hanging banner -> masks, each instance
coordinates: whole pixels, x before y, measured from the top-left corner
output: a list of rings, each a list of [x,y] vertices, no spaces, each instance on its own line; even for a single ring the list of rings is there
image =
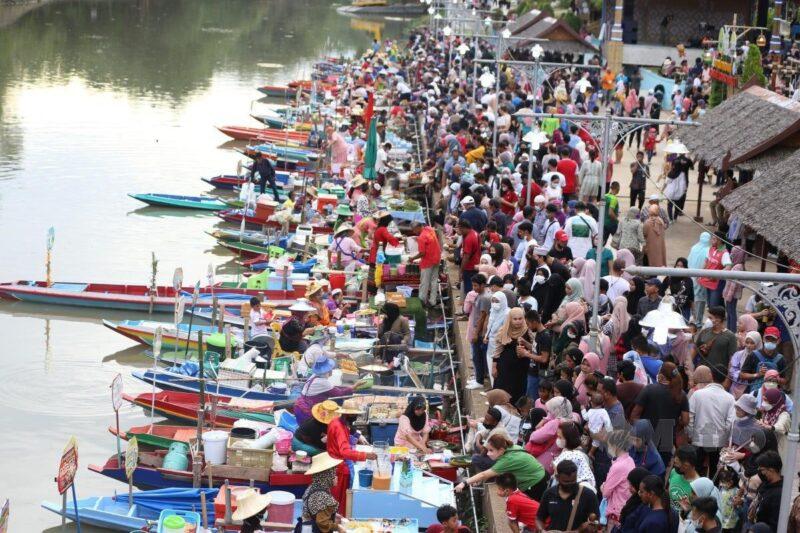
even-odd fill
[[[59,466],[58,475],[56,479],[58,488],[59,494],[64,494],[74,482],[75,475],[78,468],[78,451],[76,437],[71,437],[63,451]]]

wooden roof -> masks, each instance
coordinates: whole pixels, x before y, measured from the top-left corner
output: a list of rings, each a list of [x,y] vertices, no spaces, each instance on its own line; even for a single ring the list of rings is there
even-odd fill
[[[800,178],[800,150],[789,157],[761,172],[755,179],[736,189],[722,199],[722,205],[731,213],[739,216],[742,223],[751,228],[796,261],[800,261],[800,231],[797,231],[797,214],[800,210],[800,187],[796,186]]]
[[[509,29],[512,33],[512,35],[517,35],[542,19],[548,15],[542,11],[537,9],[533,9],[518,17],[509,27]]]
[[[562,20],[548,16],[543,16],[531,20],[524,29],[519,30],[516,34],[517,37],[530,38],[530,41],[520,41],[514,46],[523,48],[538,44],[546,50],[575,53],[592,53],[600,50],[584,39],[570,26]]]
[[[761,87],[753,86],[738,93],[707,112],[699,120],[700,126],[678,126],[677,135],[696,159],[703,160],[711,167],[721,167],[725,158],[730,154],[728,165],[733,166],[762,154],[769,149],[788,141],[800,131],[800,104]]]

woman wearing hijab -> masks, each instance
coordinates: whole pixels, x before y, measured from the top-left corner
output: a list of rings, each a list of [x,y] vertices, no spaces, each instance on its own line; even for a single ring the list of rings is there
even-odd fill
[[[496,275],[496,268],[493,263],[491,255],[487,253],[483,253],[480,258],[478,268],[478,272],[484,274],[487,278],[487,279],[495,275]]]
[[[428,421],[427,404],[423,396],[419,395],[413,398],[409,403],[404,412],[399,418],[398,429],[394,439],[395,446],[402,446],[418,450],[425,454],[430,453],[427,443],[430,431]]]
[[[689,269],[700,269],[704,268],[709,249],[710,250],[711,234],[707,232],[700,233],[698,242],[693,245],[687,258],[688,266]],[[702,322],[708,297],[706,288],[699,284],[696,279],[693,280],[694,298],[694,318],[695,324],[700,325]]]
[[[543,465],[548,474],[553,475],[553,459],[560,453],[561,448],[557,446],[557,438],[558,430],[562,422],[573,421],[573,416],[572,406],[568,399],[558,396],[552,398],[545,403],[545,408],[548,417],[531,434],[524,448]]]
[[[643,233],[645,241],[644,249],[644,253],[647,259],[647,266],[654,267],[662,267],[666,266],[666,245],[665,240],[666,226],[665,222],[661,219],[659,205],[650,205],[647,219],[643,225]]]
[[[767,389],[763,394],[763,398],[760,406],[761,414],[760,425],[766,430],[771,430],[776,435],[778,446],[778,451],[781,456],[785,458],[786,438],[791,422],[791,416],[787,409],[785,394],[778,388]]]
[[[577,302],[570,302],[565,308],[563,323],[557,328],[560,332],[553,343],[553,353],[559,355],[573,345],[577,348],[580,340],[586,332],[585,314],[586,310],[582,304]]]
[[[508,312],[504,325],[496,334],[494,345],[491,370],[494,377],[494,388],[502,389],[510,394],[512,404],[525,395],[527,385],[527,373],[529,365],[529,359],[518,356],[518,348],[530,347],[535,341],[532,334],[528,329],[523,308],[515,307]]]
[[[540,283],[541,287],[534,285],[533,292],[539,303],[540,314],[542,321],[546,324],[552,319],[559,305],[565,294],[565,284],[564,279],[559,273],[550,273],[549,270],[545,271],[542,267],[537,270],[537,275],[546,278]],[[536,276],[533,283],[538,283]]]
[[[579,193],[582,201],[586,203],[592,202],[597,196],[603,171],[603,165],[596,149],[593,148],[588,151],[588,160],[584,160],[579,172],[579,180],[580,186]]]
[[[491,390],[486,393],[486,398],[490,408],[494,407],[500,412],[501,416],[500,422],[514,442],[516,442],[519,434],[522,419],[518,410],[511,402],[512,398],[510,394],[503,389],[497,388]]]
[[[585,304],[583,300],[583,287],[581,281],[576,278],[570,278],[565,285],[565,295],[561,301],[557,309],[556,315],[545,326],[550,328],[559,333],[563,324],[567,323],[567,316],[574,314],[567,311],[567,306],[570,304],[575,304],[579,305],[585,315],[586,311]],[[571,309],[576,309],[575,305]]]
[[[742,367],[749,356],[756,352],[760,351],[762,347],[762,342],[760,334],[754,330],[746,333],[742,349],[734,353],[731,357],[729,365],[729,377],[731,381],[730,393],[737,399],[746,392],[750,385],[750,381],[741,378],[740,374]],[[748,317],[753,318],[746,314],[739,318]]]
[[[411,342],[411,333],[408,319],[400,314],[400,308],[394,303],[388,302],[383,305],[382,311],[384,318],[378,329],[378,339],[382,339],[386,333],[394,333],[402,337],[402,343],[409,346]]]
[[[739,349],[744,348],[746,334],[752,331],[757,331],[759,325],[757,320],[751,314],[743,314],[737,318],[737,326],[735,332],[737,339],[737,345]]]
[[[636,276],[629,280],[630,290],[624,295],[628,303],[627,308],[628,313],[632,316],[637,314],[638,303],[645,294],[644,289],[644,282],[641,277]]]
[[[484,341],[487,346],[486,358],[487,362],[487,366],[491,371],[495,352],[497,335],[505,323],[509,311],[508,306],[508,300],[505,294],[501,289],[491,294],[491,303]],[[494,379],[493,372],[489,371],[490,385],[494,388]]]
[[[732,331],[735,331],[737,327],[737,305],[742,296],[743,286],[738,283],[730,282],[725,284],[722,295],[725,303],[726,312],[727,328]],[[745,271],[746,251],[739,246],[734,246],[730,252],[730,258],[733,265],[729,270],[736,271]]]
[[[631,429],[631,446],[629,450],[629,455],[634,461],[637,467],[644,467],[651,474],[663,477],[665,473],[665,465],[653,441],[654,430],[649,420],[643,419],[635,421]]]
[[[617,251],[616,255],[616,259],[622,260],[624,264],[624,269],[630,266],[634,266],[638,263],[632,252],[626,248],[622,248]],[[627,281],[630,281],[633,277],[635,277],[623,270],[621,277]]]
[[[642,480],[650,475],[649,471],[642,467],[636,467],[628,473],[627,478],[630,495],[619,514],[620,533],[639,533],[638,525],[644,517],[650,510],[639,497],[639,488]]]
[[[600,370],[600,357],[595,353],[590,352],[585,353],[584,357],[580,364],[580,372],[575,379],[574,386],[577,392],[577,399],[580,405],[584,407],[589,403],[589,392],[585,384],[586,378],[594,372]]]
[[[607,320],[602,328],[602,332],[608,335],[612,345],[616,345],[623,334],[627,332],[630,321],[630,316],[627,310],[628,300],[623,296],[618,296],[613,303],[612,311]]]
[[[697,530],[691,518],[690,512],[692,508],[691,501],[700,498],[713,498],[717,503],[717,520],[722,524],[722,516],[721,512],[722,506],[722,500],[720,492],[711,480],[706,477],[699,477],[689,483],[692,493],[689,501],[683,500],[680,502],[681,510],[681,518],[683,519],[684,531],[687,533],[693,533]]]
[[[614,239],[618,251],[627,250],[636,263],[637,258],[640,262],[642,255],[642,248],[645,241],[643,233],[643,227],[639,218],[641,213],[637,207],[630,207],[624,219],[620,220]],[[618,253],[617,258],[621,258]]]
[[[506,243],[493,243],[491,254],[496,273],[495,274],[501,277],[504,277],[512,272],[513,266],[509,259],[511,255],[511,247]]]
[[[694,301],[694,293],[693,282],[691,278],[686,276],[666,276],[662,283],[660,292],[662,297],[668,288],[673,299],[677,312],[681,313],[685,320],[689,321],[691,317],[692,306]],[[688,262],[686,258],[680,257],[675,262],[675,268],[688,268]]]
[[[594,259],[586,259],[579,277],[583,290],[583,297],[587,303],[593,301],[595,281],[596,263]]]
[[[602,496],[607,502],[606,516],[608,524],[608,531],[612,531],[615,526],[621,523],[621,513],[631,496],[629,483],[627,478],[635,468],[635,464],[628,454],[628,433],[623,430],[616,430],[608,433],[607,444],[607,453],[613,460],[605,480],[600,487]]]
[[[332,495],[333,489],[337,483],[337,467],[342,463],[342,459],[334,459],[326,452],[313,457],[311,467],[305,474],[311,476],[312,480],[302,497],[302,516],[297,520],[306,526],[311,526],[311,531],[319,531],[323,533],[329,533],[335,531],[343,531],[337,523],[337,514],[340,502]]]

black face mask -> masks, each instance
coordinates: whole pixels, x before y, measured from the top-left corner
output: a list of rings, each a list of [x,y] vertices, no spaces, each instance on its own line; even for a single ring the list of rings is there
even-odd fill
[[[757,474],[763,484],[766,484],[770,483],[770,482],[767,477],[762,473],[760,472]]]
[[[484,424],[483,424],[485,428],[491,430],[497,427],[497,424],[491,424],[493,425],[486,424],[484,421]]]
[[[569,494],[574,495],[578,492],[578,482],[567,483],[563,483],[559,482],[559,486],[561,490]]]

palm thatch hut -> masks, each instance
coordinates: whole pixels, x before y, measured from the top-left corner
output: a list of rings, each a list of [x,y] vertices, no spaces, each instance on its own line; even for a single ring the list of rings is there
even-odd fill
[[[800,231],[797,231],[797,214],[800,210],[800,189],[797,185],[800,181],[800,151],[796,151],[790,157],[761,171],[754,180],[736,189],[721,200],[723,208],[739,217],[741,223],[750,228],[785,253],[791,259],[800,263]]]

